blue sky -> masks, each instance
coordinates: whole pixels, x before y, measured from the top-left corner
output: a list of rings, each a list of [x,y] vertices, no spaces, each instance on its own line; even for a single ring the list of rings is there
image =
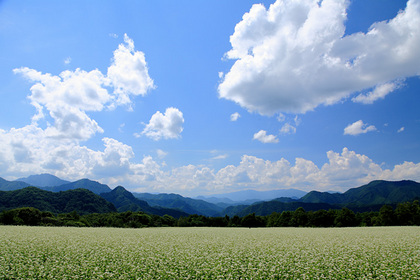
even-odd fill
[[[121,185],[132,191],[173,192],[189,196],[228,192],[245,189],[267,190],[288,188],[343,191],[377,179],[394,180],[409,179],[420,181],[420,110],[420,51],[420,0],[316,1],[307,0],[287,1],[39,1],[6,1],[0,3],[0,177],[11,180],[33,174],[49,173],[68,180],[87,178],[115,187]]]

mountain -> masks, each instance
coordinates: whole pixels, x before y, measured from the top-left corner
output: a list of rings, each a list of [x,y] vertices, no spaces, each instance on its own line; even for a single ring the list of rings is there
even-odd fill
[[[148,202],[152,206],[158,206],[162,207],[178,209],[183,211],[189,214],[194,214],[214,217],[219,216],[221,212],[224,208],[211,203],[207,202],[203,200],[188,198],[177,194],[161,194],[139,193],[134,193],[134,196],[138,198]]]
[[[111,190],[107,185],[94,181],[87,179],[82,179],[77,181],[61,185],[60,186],[46,187],[44,189],[55,192],[64,191],[80,188],[86,189],[91,191],[96,194],[102,194],[100,193],[110,192]]]
[[[16,180],[17,181],[21,181],[27,183],[32,186],[41,187],[52,187],[59,186],[61,185],[71,183],[68,181],[66,181],[59,178],[53,175],[49,174],[40,174],[38,175],[31,175],[25,178],[21,178]]]
[[[255,213],[257,215],[264,216],[269,215],[274,212],[280,213],[284,211],[294,211],[301,207],[306,211],[315,211],[323,209],[327,210],[332,209],[340,209],[340,207],[332,205],[325,203],[308,203],[295,201],[291,202],[283,202],[276,200],[269,201],[256,203],[251,205],[247,206],[246,205],[232,206],[225,209],[222,214],[230,216],[238,215],[239,217],[243,217],[249,214]]]
[[[83,179],[73,182],[69,182],[49,174],[43,174],[39,175],[32,175],[26,178],[21,179],[27,181],[8,181],[0,177],[0,191],[5,191],[16,190],[28,187],[29,186],[34,186],[44,190],[55,192],[65,191],[70,190],[81,188],[89,190],[96,194],[112,191],[107,185],[94,181],[87,179]],[[54,182],[59,184],[61,185],[55,185]]]
[[[279,190],[264,191],[248,190],[240,191],[229,193],[212,195],[210,196],[200,196],[201,199],[205,200],[210,199],[214,202],[216,198],[224,199],[228,199],[235,202],[240,202],[249,201],[245,204],[251,204],[257,201],[269,201],[279,197],[289,197],[298,199],[302,197],[308,193],[300,190],[294,189],[281,189]],[[225,203],[227,201],[219,201]]]
[[[27,187],[22,189],[11,191],[0,191],[0,211],[23,207],[33,207],[43,211],[49,211],[55,213],[68,213],[76,210],[78,214],[98,213],[103,213],[116,212],[116,209],[114,205],[103,198],[86,189],[78,189],[59,192],[52,192],[40,189],[36,187]]]
[[[149,214],[153,214],[157,215],[162,216],[166,214],[176,218],[183,216],[188,216],[188,214],[182,211],[175,209],[171,209],[160,207],[153,207],[149,205],[146,201],[138,199],[130,192],[123,187],[119,186],[109,192],[101,193],[101,197],[114,204],[119,212],[131,211],[135,212],[137,211],[141,211]]]
[[[336,204],[348,206],[362,206],[373,205],[394,204],[409,201],[420,198],[420,183],[408,180],[398,181],[390,181],[376,180],[360,187],[350,189],[343,193],[331,193],[312,191],[303,197],[298,201],[310,203],[323,203]]]
[[[0,191],[9,191],[21,189],[27,187],[31,185],[29,184],[24,182],[18,181],[8,181],[0,177]]]

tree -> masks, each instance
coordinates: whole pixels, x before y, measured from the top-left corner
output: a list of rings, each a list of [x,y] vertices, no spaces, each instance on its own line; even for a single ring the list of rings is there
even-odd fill
[[[242,226],[251,228],[252,227],[264,227],[265,225],[265,223],[262,217],[254,215],[256,214],[254,213],[250,214],[249,214],[242,218],[241,223]]]
[[[379,225],[386,226],[391,226],[395,224],[395,216],[393,208],[389,205],[383,205],[380,209],[379,213],[378,220]]]
[[[303,227],[307,226],[308,218],[307,214],[303,207],[300,207],[294,211],[292,215],[291,221],[291,225],[295,227]]]
[[[335,226],[340,227],[352,227],[357,225],[357,222],[355,213],[351,210],[345,207],[343,208],[337,212],[337,215],[334,221]]]

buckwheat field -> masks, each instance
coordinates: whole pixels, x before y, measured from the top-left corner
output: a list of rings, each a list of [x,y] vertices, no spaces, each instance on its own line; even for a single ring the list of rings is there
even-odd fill
[[[337,228],[258,228],[155,228],[137,229],[26,227],[0,226],[0,279],[374,279],[420,279],[420,227]]]

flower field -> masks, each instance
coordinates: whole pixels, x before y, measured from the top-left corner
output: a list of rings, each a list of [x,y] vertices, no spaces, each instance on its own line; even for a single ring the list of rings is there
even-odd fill
[[[149,228],[141,229],[26,227],[0,226],[0,279],[374,279],[420,279],[420,227],[329,228],[177,228]]]

